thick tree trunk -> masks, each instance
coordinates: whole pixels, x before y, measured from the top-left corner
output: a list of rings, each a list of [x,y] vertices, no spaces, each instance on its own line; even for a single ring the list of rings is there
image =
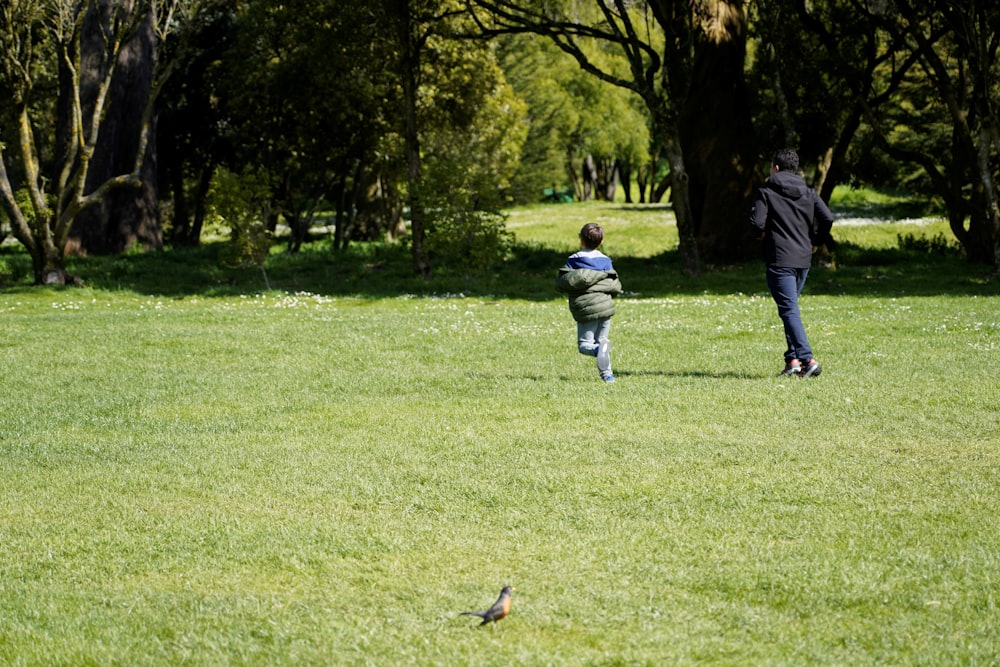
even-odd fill
[[[36,243],[29,248],[32,258],[34,270],[34,285],[58,285],[75,284],[78,279],[67,272],[65,268],[64,248],[54,243],[52,235],[47,235],[43,238],[36,238]]]
[[[974,197],[973,211],[969,218],[968,231],[956,232],[956,236],[961,242],[967,257],[971,261],[1000,267],[1000,219],[995,208],[991,210],[981,196]],[[962,220],[958,225],[952,222],[953,231],[964,222],[964,216],[961,216]]]
[[[656,160],[654,159],[649,163],[648,170],[646,165],[640,165],[636,171],[636,181],[640,204],[646,203],[647,199],[647,188],[651,185],[654,175]]]
[[[749,206],[756,180],[756,146],[744,76],[746,32],[746,17],[739,2],[715,2],[715,16],[706,26],[703,39],[698,47],[690,90],[679,117],[679,136],[689,179],[688,187],[700,258],[709,261],[732,261],[747,258],[753,246],[751,228],[747,221]]]
[[[614,201],[617,190],[620,180],[619,168],[618,161],[613,159],[602,159],[599,164],[599,188],[598,190],[599,198],[609,201]]]
[[[149,101],[155,60],[156,41],[151,12],[133,39],[124,46],[117,63],[99,140],[91,163],[86,186],[88,193],[112,177],[133,172],[143,127],[144,110]],[[155,141],[149,141],[142,162],[140,186],[111,190],[101,203],[84,210],[74,219],[70,245],[87,254],[111,254],[121,252],[137,244],[149,249],[161,249],[163,242],[158,207]],[[99,64],[106,50],[101,30],[101,18],[94,12],[88,12],[81,44],[81,61],[94,65],[89,70],[85,67],[81,73],[80,93],[86,123],[93,113],[98,82],[103,74]],[[71,113],[70,99],[66,99],[60,106],[61,115]],[[106,1],[99,3],[102,8],[108,6]]]
[[[972,213],[970,220],[968,240],[965,246],[967,256],[970,260],[1000,267],[1000,201],[998,201],[998,186],[993,180],[990,162],[990,146],[994,144],[989,140],[1000,133],[1000,130],[988,126],[981,131],[977,144],[976,157],[972,171],[974,178],[972,190]]]

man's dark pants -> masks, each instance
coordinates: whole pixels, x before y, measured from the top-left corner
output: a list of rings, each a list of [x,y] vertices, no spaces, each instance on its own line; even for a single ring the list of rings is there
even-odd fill
[[[813,356],[801,318],[798,299],[805,284],[809,269],[803,268],[777,267],[768,265],[766,273],[767,283],[783,324],[788,347],[785,353],[786,363],[796,358],[804,364],[811,360]]]

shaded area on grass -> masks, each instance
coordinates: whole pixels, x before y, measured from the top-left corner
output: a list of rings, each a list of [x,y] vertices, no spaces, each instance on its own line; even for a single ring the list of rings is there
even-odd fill
[[[878,191],[867,188],[856,188],[841,184],[835,188],[830,204],[839,218],[850,217],[877,218],[885,220],[897,220],[909,218],[922,218],[929,215],[947,216],[947,211],[943,203],[935,198],[916,196],[911,192],[887,190]]]
[[[404,245],[381,243],[357,244],[336,253],[321,239],[292,254],[277,247],[265,266],[273,289],[280,292],[304,292],[332,296],[383,298],[405,295],[476,294],[546,301],[558,297],[553,285],[557,269],[565,263],[566,253],[534,243],[516,243],[510,257],[496,270],[471,277],[439,267],[431,280],[415,278],[408,249]],[[988,266],[971,264],[958,256],[930,252],[920,248],[868,248],[841,242],[834,253],[836,268],[814,267],[806,289],[811,294],[890,296],[963,295],[997,295],[1000,291],[995,275]],[[256,268],[227,268],[220,263],[221,243],[209,243],[197,248],[170,249],[156,253],[133,253],[108,257],[69,258],[68,269],[90,287],[102,290],[121,290],[176,298],[188,296],[218,297],[266,291],[262,273]],[[668,251],[652,257],[613,257],[628,295],[638,298],[701,294],[765,293],[762,262],[756,260],[727,266],[705,266],[702,275],[694,278],[683,275],[677,251]],[[0,249],[0,285],[5,291],[31,289],[31,259],[19,248]]]

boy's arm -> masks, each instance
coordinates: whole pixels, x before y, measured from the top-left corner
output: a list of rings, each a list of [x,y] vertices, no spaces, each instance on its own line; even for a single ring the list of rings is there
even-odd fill
[[[571,280],[569,274],[573,271],[565,267],[559,270],[555,283],[556,291],[565,292],[569,292],[573,291],[570,286]]]
[[[606,293],[612,296],[616,296],[622,292],[622,285],[616,273],[609,273],[605,278],[594,284],[590,291]]]
[[[599,271],[588,269],[567,269],[565,268],[560,270],[559,274],[556,281],[556,287],[559,291],[571,293],[580,293],[586,291],[601,280],[607,275],[605,271]]]

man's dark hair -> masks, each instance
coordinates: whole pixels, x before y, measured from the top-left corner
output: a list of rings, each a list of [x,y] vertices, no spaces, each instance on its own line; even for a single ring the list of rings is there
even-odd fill
[[[604,235],[603,230],[597,223],[588,223],[580,230],[580,239],[585,247],[592,250],[597,248],[602,244]]]
[[[799,167],[799,157],[795,150],[786,148],[777,151],[774,156],[772,164],[778,166],[781,171],[788,171],[794,173],[798,171]]]

